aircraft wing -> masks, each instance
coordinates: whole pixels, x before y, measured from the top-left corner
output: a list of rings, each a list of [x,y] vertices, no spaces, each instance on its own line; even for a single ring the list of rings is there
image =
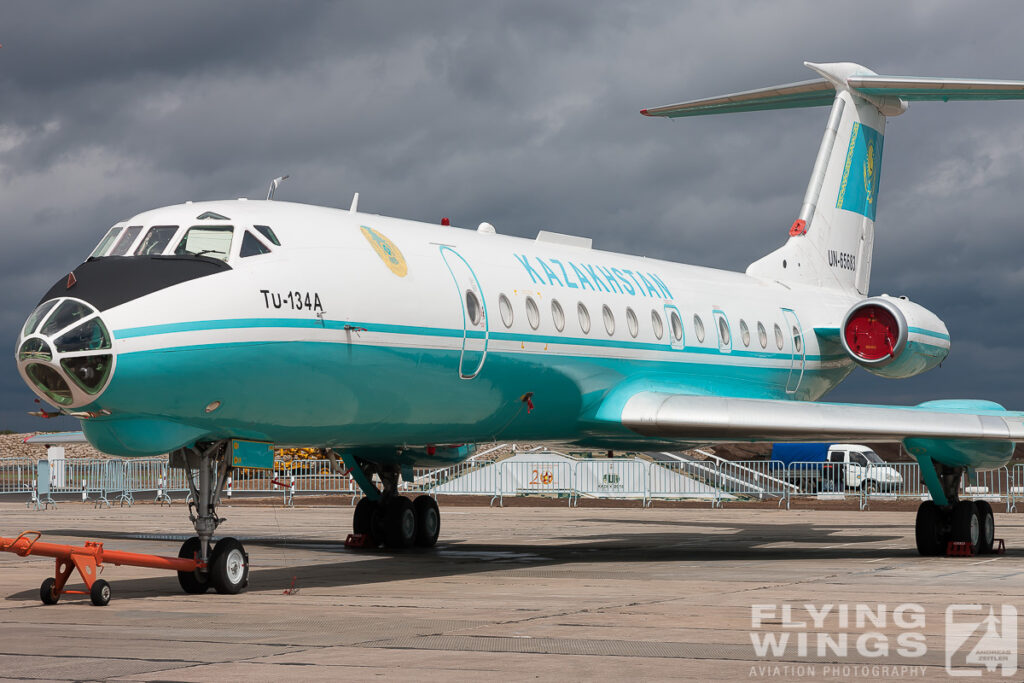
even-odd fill
[[[985,401],[934,401],[912,407],[826,403],[688,395],[656,391],[639,391],[624,401],[621,413],[622,425],[644,436],[707,442],[771,441],[776,442],[827,441],[854,442],[888,442],[917,439],[1003,443],[1024,440],[1024,414],[1007,412],[997,404]]]

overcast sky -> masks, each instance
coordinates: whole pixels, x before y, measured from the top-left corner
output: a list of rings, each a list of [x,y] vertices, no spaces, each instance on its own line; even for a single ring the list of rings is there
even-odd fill
[[[939,2],[600,2],[230,2],[35,2],[0,5],[0,230],[0,336],[13,349],[19,327],[49,286],[82,261],[110,225],[143,210],[193,200],[264,196],[271,177],[290,173],[277,198],[347,208],[353,191],[361,192],[361,210],[434,222],[445,216],[464,228],[489,220],[502,233],[531,237],[540,229],[591,236],[596,247],[738,270],[781,244],[798,210],[828,113],[822,108],[666,121],[641,117],[641,108],[816,77],[802,61],[855,61],[884,74],[1024,79],[1024,4]],[[985,103],[917,103],[887,126],[871,292],[907,295],[943,317],[952,335],[952,352],[942,367],[912,380],[888,381],[859,370],[828,399],[910,404],[938,397],[985,397],[1024,410],[1021,297],[1024,292],[1024,234],[1018,214],[1024,181],[1024,101]],[[35,406],[10,357],[0,365],[0,429],[76,428],[70,419],[45,422],[24,414]]]

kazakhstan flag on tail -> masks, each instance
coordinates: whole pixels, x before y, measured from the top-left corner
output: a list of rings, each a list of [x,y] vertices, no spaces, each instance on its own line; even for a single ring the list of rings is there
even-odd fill
[[[883,136],[878,131],[854,121],[846,158],[844,171],[836,204],[837,208],[854,212],[873,220],[875,219],[882,156]]]

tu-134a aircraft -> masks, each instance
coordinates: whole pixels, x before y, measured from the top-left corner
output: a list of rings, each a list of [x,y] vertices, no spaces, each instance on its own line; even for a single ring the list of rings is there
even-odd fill
[[[144,212],[112,226],[86,261],[48,290],[25,324],[16,346],[17,369],[32,391],[61,412],[81,418],[85,437],[102,452],[125,456],[171,455],[171,464],[189,472],[196,535],[183,544],[180,556],[199,557],[202,569],[178,576],[185,591],[238,592],[247,582],[248,557],[237,539],[211,540],[221,521],[214,505],[232,466],[265,463],[272,445],[318,447],[347,466],[366,494],[354,512],[354,529],[390,546],[434,545],[441,525],[436,503],[427,496],[411,501],[395,492],[413,466],[444,465],[467,458],[472,443],[496,440],[558,440],[601,449],[681,448],[698,444],[764,441],[901,441],[919,463],[931,497],[916,513],[916,547],[925,555],[940,553],[951,538],[990,550],[995,526],[989,505],[959,498],[962,477],[1006,464],[1024,433],[1024,415],[983,400],[944,400],[908,407],[817,403],[858,366],[884,378],[906,378],[932,369],[948,355],[951,336],[938,316],[904,297],[868,296],[886,117],[902,115],[912,100],[1024,99],[1024,82],[883,76],[852,63],[808,64],[819,79],[648,109],[645,116],[680,117],[795,107],[832,106],[802,204],[785,243],[738,274],[593,249],[589,239],[541,232],[535,240],[502,236],[486,223],[473,231],[361,213],[271,200],[192,202]]]

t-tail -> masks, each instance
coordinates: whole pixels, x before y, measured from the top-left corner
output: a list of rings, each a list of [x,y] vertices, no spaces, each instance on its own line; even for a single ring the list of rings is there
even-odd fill
[[[748,275],[786,282],[841,289],[855,295],[866,296],[868,292],[880,180],[886,117],[904,114],[911,100],[975,100],[1024,99],[1024,82],[946,78],[883,76],[855,63],[805,64],[823,78],[643,110],[646,116],[682,117],[737,112],[832,105],[831,111],[798,217],[790,228],[786,244],[751,264],[746,271]]]

